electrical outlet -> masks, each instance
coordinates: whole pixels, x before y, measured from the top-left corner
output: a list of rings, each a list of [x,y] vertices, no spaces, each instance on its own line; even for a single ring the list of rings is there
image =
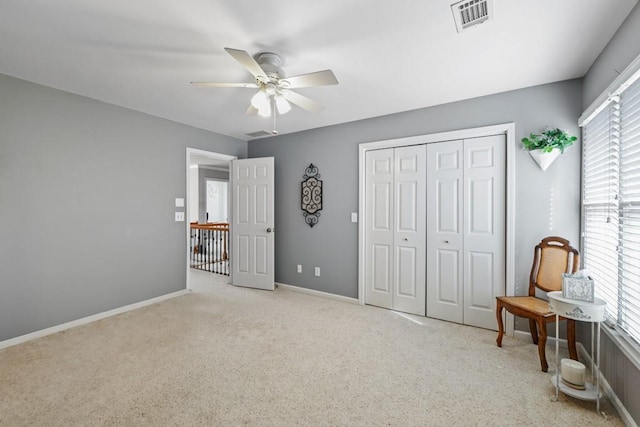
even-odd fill
[[[320,275],[320,267],[315,267],[315,271],[314,273],[316,277],[319,277]]]
[[[297,267],[297,273],[302,273],[302,265],[298,264]]]

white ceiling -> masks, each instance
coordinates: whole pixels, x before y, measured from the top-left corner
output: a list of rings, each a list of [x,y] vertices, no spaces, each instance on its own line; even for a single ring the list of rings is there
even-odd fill
[[[410,110],[535,85],[583,76],[638,0],[494,0],[495,19],[462,33],[457,33],[449,4],[454,0],[347,0],[341,1],[295,0],[63,0],[0,0],[0,72],[9,75],[246,140],[249,132],[271,129],[271,120],[244,114],[254,90],[241,88],[201,88],[190,86],[189,81],[250,82],[253,77],[223,50],[225,46],[248,51],[251,55],[267,50],[283,55],[285,71],[289,76],[332,68],[340,85],[297,90],[327,107],[318,114],[296,108],[278,119],[277,130],[282,134]]]

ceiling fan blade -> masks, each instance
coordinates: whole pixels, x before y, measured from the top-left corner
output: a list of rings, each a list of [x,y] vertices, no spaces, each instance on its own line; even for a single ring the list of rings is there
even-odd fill
[[[267,80],[266,74],[264,71],[251,55],[249,55],[246,51],[229,48],[224,48],[226,52],[232,56],[252,74],[256,79],[263,80]]]
[[[283,81],[287,81],[286,87],[291,88],[312,87],[316,86],[333,85],[338,84],[338,81],[334,74],[330,69],[321,71],[284,78]]]
[[[292,91],[286,90],[281,91],[283,97],[288,101],[308,111],[313,112],[317,112],[321,111],[324,107],[320,104],[304,96]]]
[[[205,82],[190,82],[192,85],[200,87],[226,88],[258,88],[259,86],[254,83],[227,83]]]

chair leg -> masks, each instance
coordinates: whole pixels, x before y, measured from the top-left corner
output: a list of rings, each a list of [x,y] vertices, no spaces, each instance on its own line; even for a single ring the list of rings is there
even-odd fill
[[[497,344],[498,347],[502,347],[502,340],[504,332],[504,328],[502,316],[503,306],[500,300],[497,300],[496,311],[497,320],[498,326],[498,335],[496,340]]]
[[[534,344],[538,344],[538,333],[536,325],[536,320],[531,318],[529,320],[530,331],[532,338]]]
[[[538,349],[542,372],[548,372],[548,364],[546,358],[546,347],[547,335],[546,326],[543,320],[540,318],[538,321],[539,336],[538,341]]]
[[[570,358],[574,360],[578,360],[578,357],[576,347],[576,325],[575,320],[571,319],[567,319],[567,339],[568,347]]]

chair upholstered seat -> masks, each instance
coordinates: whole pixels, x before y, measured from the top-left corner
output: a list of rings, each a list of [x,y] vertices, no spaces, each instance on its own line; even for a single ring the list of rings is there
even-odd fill
[[[550,310],[548,301],[536,297],[526,296],[515,296],[513,297],[497,297],[505,304],[507,304],[514,309],[519,308],[543,317],[551,317],[556,315]]]

